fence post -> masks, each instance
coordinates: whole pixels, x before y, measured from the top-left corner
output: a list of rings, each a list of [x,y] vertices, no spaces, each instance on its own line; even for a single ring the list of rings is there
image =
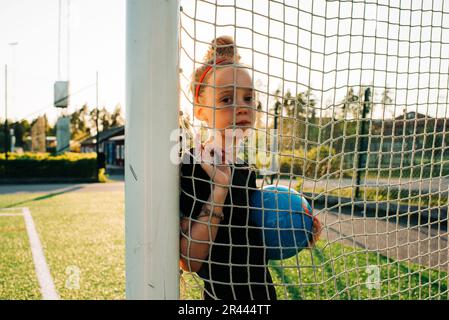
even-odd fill
[[[366,155],[363,153],[367,151],[367,145],[365,136],[366,120],[366,115],[368,111],[368,106],[370,102],[371,92],[370,88],[366,88],[364,95],[364,100],[362,113],[362,117],[360,135],[360,141],[358,145],[357,177],[356,184],[355,199],[361,198],[360,197],[361,172],[365,168],[366,164]]]

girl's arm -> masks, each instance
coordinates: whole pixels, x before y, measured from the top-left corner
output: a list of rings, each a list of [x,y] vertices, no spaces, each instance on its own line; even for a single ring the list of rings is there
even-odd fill
[[[210,215],[212,216],[203,216],[199,217],[195,220],[185,217],[181,224],[182,233],[180,242],[181,260],[181,266],[183,270],[193,272],[199,271],[203,262],[209,254],[209,248],[212,242],[214,242],[218,231],[218,226],[221,222],[220,218]],[[214,186],[213,191],[210,196],[208,202],[206,205],[211,211],[213,206],[208,203],[214,204],[213,212],[219,215],[223,215],[223,206],[229,189],[218,186]]]

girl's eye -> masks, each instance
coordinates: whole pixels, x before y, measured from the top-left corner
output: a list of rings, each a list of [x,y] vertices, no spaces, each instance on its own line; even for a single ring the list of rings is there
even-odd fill
[[[224,105],[231,105],[233,102],[233,98],[228,96],[220,99],[220,103]],[[246,102],[248,102],[250,103],[254,101],[254,97],[252,96],[248,96],[244,98],[245,103]]]
[[[225,98],[222,98],[220,102],[221,102],[227,105],[232,103],[232,98],[228,97],[223,97]]]

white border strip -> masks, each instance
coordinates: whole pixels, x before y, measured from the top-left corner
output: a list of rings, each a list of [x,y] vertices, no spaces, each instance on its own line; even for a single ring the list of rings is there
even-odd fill
[[[33,219],[28,208],[23,208],[22,211],[25,222],[28,235],[36,272],[37,277],[40,287],[43,300],[60,300],[57,292],[47,264],[45,258],[39,237],[37,232],[35,226]]]
[[[13,207],[9,208],[0,208],[0,211],[21,211],[25,208],[19,207]]]

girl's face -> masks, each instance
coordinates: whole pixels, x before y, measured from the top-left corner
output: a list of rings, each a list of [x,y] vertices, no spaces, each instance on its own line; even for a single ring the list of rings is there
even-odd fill
[[[215,78],[212,70],[209,76],[203,91],[199,98],[199,105],[195,105],[195,115],[199,120],[207,122],[208,127],[217,129],[217,131],[222,131],[226,129],[232,130],[233,128],[240,129],[244,132],[253,127],[255,120],[255,93],[252,84],[252,80],[247,70],[230,66],[215,70]]]

